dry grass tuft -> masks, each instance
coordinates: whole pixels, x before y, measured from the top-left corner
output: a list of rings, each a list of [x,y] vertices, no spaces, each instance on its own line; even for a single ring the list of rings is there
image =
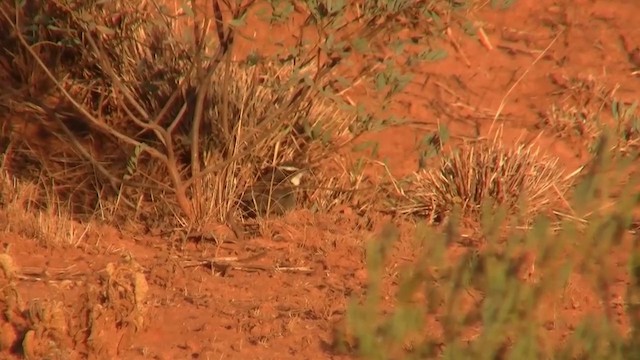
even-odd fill
[[[0,225],[0,231],[7,232],[13,232],[27,238],[38,240],[44,246],[76,246],[81,243],[89,229],[90,225],[81,225],[71,218],[54,194],[50,190],[46,198],[48,199],[43,205],[37,201],[42,197],[39,192],[46,186],[13,179],[0,167]]]
[[[617,96],[618,85],[610,88],[593,76],[579,76],[577,77],[569,77],[555,78],[555,83],[562,89],[557,93],[560,97],[542,117],[539,127],[546,129],[550,129],[558,136],[571,139],[587,144],[587,150],[593,152],[603,132],[608,128],[615,136],[610,145],[612,150],[625,154],[636,152],[640,149],[640,115],[637,101],[624,101]]]
[[[231,111],[232,122],[227,129],[212,129],[212,135],[206,134],[209,141],[203,148],[203,167],[211,167],[224,162],[231,156],[249,151],[246,155],[230,162],[218,172],[205,175],[202,181],[196,183],[195,191],[201,195],[197,212],[202,219],[215,218],[237,210],[237,201],[265,167],[286,162],[292,162],[315,169],[305,181],[305,187],[314,182],[322,172],[318,166],[329,157],[331,149],[337,149],[354,138],[347,128],[355,122],[355,114],[339,109],[335,102],[322,97],[311,99],[303,106],[280,117],[269,117],[268,113],[273,111],[274,103],[277,107],[281,99],[293,96],[297,88],[287,85],[287,81],[292,75],[293,67],[273,64],[264,64],[256,66],[245,66],[232,63],[221,71],[230,75],[235,80],[226,84],[219,83],[222,76],[213,76],[214,97],[210,103],[214,105],[210,110],[210,118],[220,118],[220,111]],[[228,103],[224,110],[218,105]],[[225,100],[220,94],[226,89]],[[226,134],[223,138],[216,134]],[[230,139],[229,143],[221,140]],[[325,197],[332,195],[325,193]]]
[[[331,174],[327,176],[314,176],[313,180],[305,190],[306,207],[314,211],[326,211],[341,205],[347,204],[359,208],[371,203],[371,197],[375,197],[369,180],[365,175],[364,170],[369,164],[362,157],[355,162],[344,158],[337,158],[332,161],[323,165],[319,172],[325,174]]]
[[[444,218],[456,208],[460,210],[463,218],[479,220],[484,206],[489,205],[495,210],[499,206],[504,208],[509,215],[515,215],[526,223],[533,220],[535,215],[559,205],[565,205],[557,199],[563,199],[572,182],[573,175],[566,176],[558,165],[558,160],[540,154],[538,150],[531,145],[527,146],[521,145],[513,149],[508,149],[498,142],[499,141],[480,141],[462,145],[453,152],[444,154],[437,167],[416,173],[408,182],[403,212],[425,214],[433,221]]]

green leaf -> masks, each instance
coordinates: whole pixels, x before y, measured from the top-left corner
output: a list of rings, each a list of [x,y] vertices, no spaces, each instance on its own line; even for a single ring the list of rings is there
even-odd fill
[[[399,40],[394,40],[396,41],[391,42],[388,46],[395,55],[401,55],[403,52],[406,45],[407,44],[403,41]]]
[[[293,3],[287,2],[284,6],[280,8],[276,8],[276,7],[272,5],[273,9],[272,11],[272,15],[270,19],[270,23],[275,24],[282,23],[288,21],[295,8],[294,9]]]
[[[249,66],[254,66],[258,64],[262,59],[262,56],[258,53],[254,51],[253,51],[249,53],[246,58],[246,64]]]
[[[635,100],[625,111],[624,118],[627,119],[632,118],[636,111],[638,104],[637,100],[636,102]]]
[[[427,8],[424,12],[425,17],[433,21],[438,25],[442,25],[442,21],[440,15],[435,11],[431,10]]]
[[[242,27],[246,25],[246,14],[245,14],[239,18],[233,19],[229,21],[230,28],[231,27],[236,28]]]
[[[444,144],[448,142],[450,138],[450,133],[447,126],[443,124],[440,124],[438,128],[438,132],[440,139],[441,143]]]
[[[465,33],[466,34],[470,36],[476,36],[477,32],[477,31],[476,27],[472,21],[465,21],[465,22],[463,25],[463,30]]]
[[[358,152],[362,152],[367,150],[371,150],[371,153],[370,153],[373,157],[377,157],[379,147],[379,143],[375,141],[366,141],[361,143],[357,144],[353,147],[353,151]]]
[[[509,8],[514,5],[517,1],[518,0],[491,0],[491,7],[495,9],[501,10],[505,10]]]
[[[422,52],[419,54],[419,58],[425,61],[432,62],[433,62],[445,59],[448,55],[447,51],[442,49],[438,49],[434,50],[431,50]]]
[[[356,38],[352,43],[352,45],[354,49],[357,53],[363,54],[367,54],[369,51],[369,44],[367,40],[363,38]]]
[[[386,76],[382,73],[378,73],[375,78],[375,85],[376,91],[380,91],[386,87],[388,85]]]
[[[619,121],[620,119],[620,113],[619,109],[620,105],[618,101],[617,100],[613,100],[611,106],[612,115],[615,120]]]
[[[195,15],[190,5],[187,1],[181,1],[180,4],[180,6],[182,10],[188,17],[193,19]]]

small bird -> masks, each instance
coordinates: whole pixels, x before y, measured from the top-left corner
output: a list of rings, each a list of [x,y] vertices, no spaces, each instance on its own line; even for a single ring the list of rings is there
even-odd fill
[[[301,183],[303,175],[308,171],[297,166],[286,164],[267,168],[258,179],[247,191],[242,198],[241,202],[247,215],[251,217],[259,216],[264,217],[271,215],[282,215],[295,207],[297,201],[297,197],[296,193]]]

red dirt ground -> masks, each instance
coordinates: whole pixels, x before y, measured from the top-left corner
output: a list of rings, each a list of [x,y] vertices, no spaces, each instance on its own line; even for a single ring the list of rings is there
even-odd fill
[[[163,237],[140,236],[110,228],[95,228],[78,248],[48,248],[10,233],[2,234],[0,242],[22,271],[46,269],[51,277],[60,268],[77,275],[74,281],[19,281],[18,289],[23,300],[62,301],[66,316],[80,316],[90,300],[91,285],[110,262],[117,263],[123,258],[133,259],[142,267],[149,286],[144,323],[137,333],[116,329],[112,319],[97,317],[99,324],[105,324],[91,346],[71,352],[70,358],[185,359],[341,359],[349,356],[336,354],[331,347],[333,327],[344,318],[347,300],[362,293],[365,278],[363,245],[372,234],[362,228],[360,219],[348,210],[320,216],[300,209],[273,223],[274,231],[282,236],[255,239],[220,250],[211,244],[176,244]],[[451,34],[461,46],[459,52],[449,43],[444,45],[449,53],[448,59],[420,67],[419,76],[397,101],[396,112],[416,118],[416,123],[369,136],[380,143],[380,157],[388,159],[393,174],[401,176],[417,170],[416,140],[445,123],[455,137],[486,135],[495,114],[509,89],[524,72],[529,71],[508,96],[503,112],[505,141],[536,138],[540,116],[559,98],[554,94],[563,78],[592,77],[611,88],[619,83],[618,96],[637,99],[640,87],[640,54],[640,29],[637,25],[640,2],[617,0],[600,1],[578,0],[520,0],[507,11],[483,10],[473,15],[483,26],[494,49],[490,50],[474,38],[458,33]],[[560,302],[555,315],[562,320],[547,329],[558,342],[565,338],[585,314],[612,309],[622,324],[621,298],[626,285],[625,250],[610,255],[619,283],[609,304],[600,304],[577,273],[571,277],[565,298]],[[181,260],[231,255],[245,257],[261,253],[263,257],[251,263],[311,268],[310,273],[231,269],[223,276],[203,266],[186,267]],[[572,172],[588,157],[579,139],[559,138],[549,131],[536,141]],[[404,245],[402,238],[393,264],[404,263],[412,247]],[[537,55],[549,45],[560,28],[565,29],[539,61],[533,64]],[[373,218],[374,228],[382,224],[385,219]],[[410,233],[411,224],[402,224],[403,233]]]

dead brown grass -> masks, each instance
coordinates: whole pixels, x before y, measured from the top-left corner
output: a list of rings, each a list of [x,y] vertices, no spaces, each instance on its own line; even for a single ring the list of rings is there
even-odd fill
[[[555,77],[554,82],[562,89],[556,94],[559,98],[542,117],[539,127],[550,130],[557,136],[572,139],[582,144],[586,144],[587,151],[594,152],[598,141],[604,131],[609,131],[614,136],[610,144],[611,150],[626,154],[636,153],[640,148],[640,114],[637,109],[639,102],[621,98],[618,94],[619,85],[609,86],[600,79],[590,75],[570,77]]]
[[[7,232],[12,232],[31,239],[36,239],[44,246],[77,246],[82,242],[91,225],[78,223],[74,221],[64,205],[51,190],[42,184],[20,181],[10,177],[4,169],[0,167],[0,225],[0,231]],[[41,196],[41,191],[46,189],[50,191],[46,194]],[[46,202],[39,202],[44,198]]]
[[[562,209],[566,213],[567,202],[564,197],[571,184],[576,173],[567,175],[559,165],[558,160],[544,155],[533,145],[520,145],[514,148],[507,148],[496,139],[489,141],[476,141],[464,144],[443,155],[437,166],[418,172],[407,181],[402,199],[396,210],[405,213],[425,216],[432,221],[440,221],[446,218],[454,211],[459,211],[462,218],[480,223],[483,212],[493,212],[500,208],[506,211],[508,216],[516,216],[521,224],[526,224],[534,220],[538,213]]]

